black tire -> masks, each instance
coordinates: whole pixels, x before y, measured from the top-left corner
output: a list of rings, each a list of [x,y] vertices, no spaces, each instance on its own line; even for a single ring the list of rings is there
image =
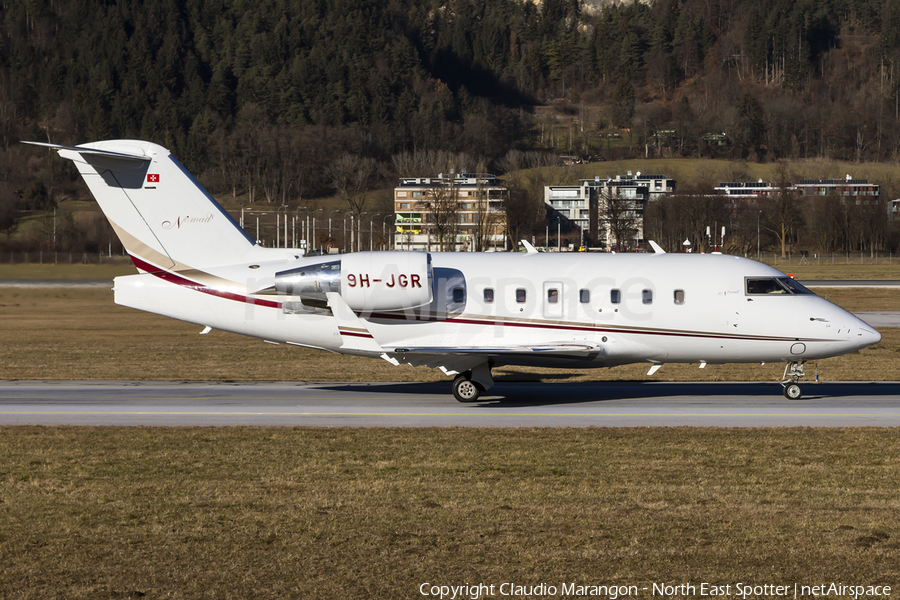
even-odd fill
[[[794,400],[799,399],[802,395],[803,391],[801,386],[796,383],[791,383],[784,386],[784,395],[787,399]]]
[[[467,403],[476,402],[484,390],[480,385],[470,379],[464,374],[460,374],[455,379],[452,386],[454,398],[461,403]]]

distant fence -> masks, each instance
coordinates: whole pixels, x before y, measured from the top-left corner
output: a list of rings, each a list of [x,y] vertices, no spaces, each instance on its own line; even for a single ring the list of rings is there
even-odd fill
[[[896,258],[892,252],[877,252],[873,255],[868,252],[851,252],[817,253],[811,252],[807,254],[786,252],[784,259],[778,252],[763,252],[758,256],[754,253],[747,253],[746,257],[780,268],[789,266],[812,265],[893,265],[895,260],[900,266],[900,254]],[[10,264],[130,264],[130,259],[126,253],[94,253],[32,251],[28,252],[8,252],[5,259]],[[555,252],[555,247],[550,249]]]
[[[31,251],[27,252],[8,252],[6,258],[9,264],[125,264],[130,263],[130,259],[126,253],[119,254],[115,253],[111,254],[102,252],[98,253],[72,252]]]
[[[900,256],[894,257],[892,252],[877,252],[873,254],[868,252],[844,252],[822,253],[811,252],[805,253],[792,253],[786,252],[784,258],[777,252],[762,252],[758,258],[755,254],[748,254],[747,258],[755,259],[778,268],[790,266],[817,265],[892,265],[895,259],[900,266]]]

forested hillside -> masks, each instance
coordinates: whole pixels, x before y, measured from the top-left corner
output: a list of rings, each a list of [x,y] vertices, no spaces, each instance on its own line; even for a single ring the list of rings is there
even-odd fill
[[[258,0],[18,0],[2,3],[0,42],[0,136],[2,140],[0,204],[32,209],[52,205],[72,172],[38,159],[40,152],[18,146],[19,139],[74,143],[117,137],[144,138],[168,147],[215,192],[253,193],[273,203],[335,192],[333,163],[345,154],[388,166],[397,154],[430,151],[464,152],[495,171],[510,151],[543,150],[556,154],[722,156],[757,161],[812,157],[864,161],[893,160],[900,149],[900,0],[659,0],[588,11],[576,0]]]

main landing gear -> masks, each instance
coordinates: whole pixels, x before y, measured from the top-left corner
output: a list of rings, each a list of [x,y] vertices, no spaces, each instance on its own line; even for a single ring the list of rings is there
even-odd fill
[[[464,403],[469,403],[477,401],[483,391],[484,391],[479,384],[471,380],[471,371],[460,374],[454,379],[452,388],[453,394],[457,401]]]
[[[486,362],[476,366],[473,369],[457,375],[453,382],[452,388],[453,394],[457,401],[465,403],[476,402],[482,393],[493,386],[494,382],[492,378],[491,371],[492,363]]]
[[[782,383],[784,396],[788,399],[795,400],[800,398],[803,393],[802,387],[798,382],[804,375],[804,365],[805,361],[795,361],[786,365]]]

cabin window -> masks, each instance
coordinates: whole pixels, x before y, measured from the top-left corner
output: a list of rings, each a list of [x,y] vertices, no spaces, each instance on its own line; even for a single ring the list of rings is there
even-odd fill
[[[462,287],[455,287],[452,291],[452,295],[453,303],[465,303],[465,289]]]
[[[484,301],[487,303],[493,303],[494,299],[494,289],[492,288],[485,288],[484,291]]]
[[[645,304],[651,304],[652,302],[652,290],[647,289],[643,289],[645,290],[642,290],[642,303]]]
[[[547,299],[548,303],[555,304],[559,302],[559,290],[552,288],[548,290],[548,294]]]
[[[684,290],[674,290],[674,302],[676,305],[680,305],[684,304],[685,294]]]
[[[581,303],[589,303],[590,301],[590,290],[586,289],[581,289],[579,292],[579,299]]]
[[[523,288],[520,288],[516,289],[516,302],[518,303],[522,303],[526,302],[526,290]]]
[[[612,289],[610,292],[610,302],[613,304],[617,304],[621,302],[621,291],[617,289]]]

